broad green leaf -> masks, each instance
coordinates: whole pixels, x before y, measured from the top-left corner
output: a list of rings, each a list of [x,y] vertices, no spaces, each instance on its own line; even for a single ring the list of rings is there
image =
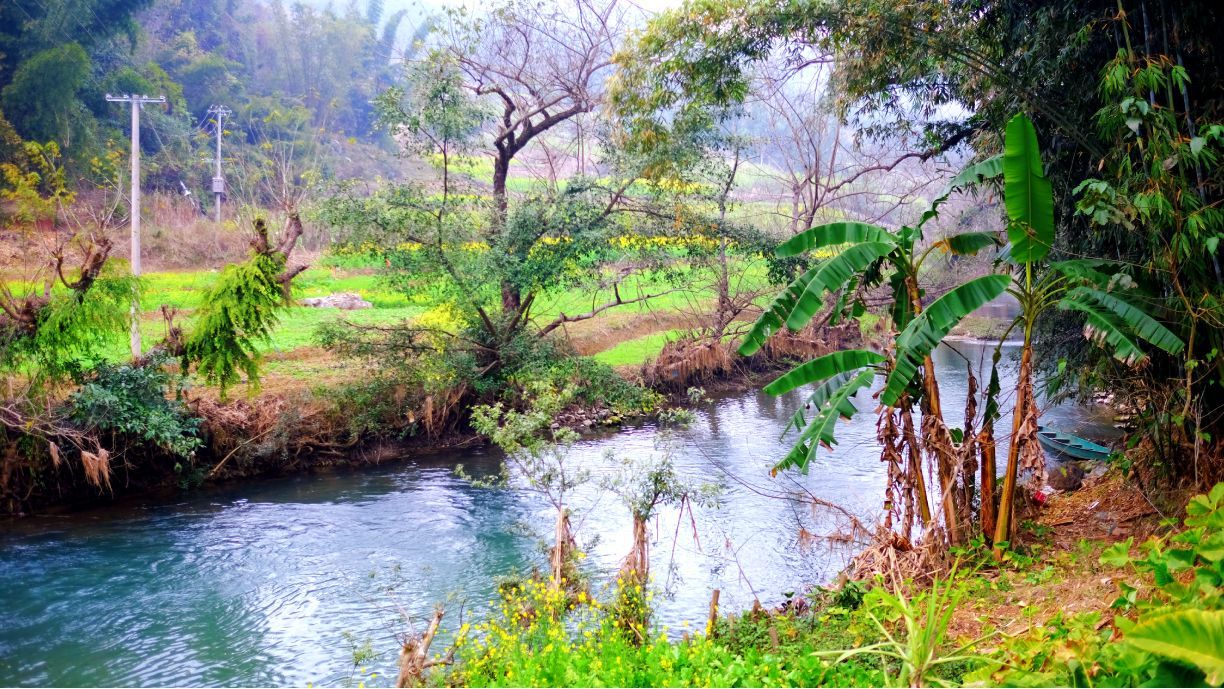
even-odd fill
[[[805,412],[813,409],[817,410],[821,409],[834,393],[852,379],[856,371],[836,374],[818,385],[805,402],[795,413],[789,423],[783,430],[781,435],[782,439],[792,427],[800,433],[807,425]],[[848,412],[853,414],[853,408]]]
[[[1184,349],[1185,344],[1171,331],[1132,303],[1128,302],[1113,294],[1089,287],[1079,286],[1067,293],[1066,298],[1077,300],[1094,301],[1117,316],[1125,326],[1141,339],[1175,356]]]
[[[1112,351],[1115,358],[1131,366],[1138,366],[1146,361],[1147,355],[1123,328],[1110,311],[1103,310],[1094,303],[1077,299],[1068,294],[1058,302],[1059,309],[1080,311],[1086,315],[1084,330],[1084,336],[1091,341]]]
[[[1110,273],[1102,272],[1101,268],[1108,266],[1117,266],[1116,262],[1099,259],[1076,259],[1056,262],[1049,264],[1051,268],[1069,277],[1088,282],[1098,287],[1104,287],[1108,285],[1110,280]]]
[[[994,179],[1003,175],[1003,155],[997,155],[965,167],[953,178],[945,195],[957,190],[980,184],[988,180]]]
[[[875,377],[875,369],[867,369],[862,371],[830,396],[803,431],[794,448],[775,467],[775,471],[796,468],[806,473],[809,464],[820,446],[831,448],[836,442],[833,431],[839,418],[849,418],[857,410],[849,400],[857,391],[870,385]]]
[[[824,294],[841,289],[852,279],[860,274],[871,264],[889,253],[895,248],[894,244],[881,242],[868,242],[850,246],[836,256],[829,259],[821,264],[816,274],[799,297],[786,321],[787,327],[793,331],[801,330],[822,307]]]
[[[820,266],[816,266],[806,271],[787,286],[764,311],[746,335],[738,350],[739,355],[750,356],[758,351],[769,337],[780,329],[794,307],[796,301],[819,270]]]
[[[776,255],[780,257],[795,256],[815,249],[846,244],[856,244],[868,242],[896,243],[896,237],[885,229],[876,225],[854,221],[840,221],[812,227],[796,235],[775,250]]]
[[[1125,638],[1135,647],[1162,657],[1193,665],[1205,673],[1207,682],[1215,687],[1224,684],[1224,611],[1214,611],[1187,609],[1164,615],[1142,623],[1132,628]]]
[[[1046,256],[1054,239],[1054,223],[1052,187],[1044,175],[1035,129],[1025,114],[1016,114],[1006,127],[1004,160],[1005,204],[1009,220],[1008,233],[1011,246],[1010,259],[1020,264],[1039,261]]]
[[[973,255],[986,248],[1001,245],[998,235],[993,232],[972,232],[959,234],[946,237],[938,241],[935,245],[945,251],[957,255]]]
[[[1124,541],[1116,543],[1103,550],[1099,560],[1103,564],[1121,568],[1130,564],[1132,560],[1129,553],[1134,541],[1133,537]]]
[[[897,352],[896,364],[889,376],[880,402],[886,406],[895,406],[906,388],[914,378],[920,365],[957,323],[983,305],[1002,294],[1011,283],[1011,277],[1007,275],[986,275],[965,282],[942,296],[916,316],[896,339]]]
[[[857,369],[882,363],[885,359],[882,355],[868,350],[853,349],[834,352],[818,357],[795,368],[765,386],[764,391],[771,395],[781,395],[803,385],[824,381],[837,374],[853,372]]]

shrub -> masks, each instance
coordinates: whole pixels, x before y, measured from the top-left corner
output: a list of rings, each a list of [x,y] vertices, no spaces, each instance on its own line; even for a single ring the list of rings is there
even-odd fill
[[[640,643],[619,622],[616,608],[584,597],[574,606],[563,593],[551,590],[544,582],[530,582],[504,590],[488,621],[459,630],[457,668],[447,679],[449,684],[476,686],[877,686],[882,678],[877,671],[854,661],[835,665],[815,655],[820,642],[828,642],[829,619],[783,614],[744,617],[731,630],[724,622],[715,636],[700,635],[669,641],[667,629],[660,629]],[[777,643],[744,643],[744,639],[767,639],[777,637]],[[824,633],[812,633],[816,625],[826,628]]]
[[[69,397],[70,415],[73,421],[94,430],[119,436],[123,442],[147,443],[178,456],[186,457],[202,444],[197,434],[201,420],[191,415],[181,400],[166,398],[172,383],[172,376],[163,368],[164,358],[141,366],[100,364],[80,381],[80,387]]]

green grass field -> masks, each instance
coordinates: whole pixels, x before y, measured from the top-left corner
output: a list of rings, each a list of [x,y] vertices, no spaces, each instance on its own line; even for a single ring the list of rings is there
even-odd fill
[[[406,322],[430,310],[431,304],[392,288],[371,266],[354,260],[335,262],[328,257],[294,279],[294,299],[352,291],[373,304],[373,308],[351,311],[293,306],[284,313],[269,342],[261,347],[264,353],[282,355],[268,365],[271,372],[294,373],[292,352],[315,345],[315,332],[321,324],[342,318],[357,324],[382,325]],[[160,310],[163,305],[177,311],[175,323],[190,326],[195,309],[199,309],[219,274],[218,270],[146,273],[142,278],[141,327],[146,351],[165,336],[165,322]],[[620,295],[626,301],[648,294],[659,295],[647,301],[624,305],[608,310],[604,315],[692,311],[707,305],[714,297],[712,287],[680,287],[668,281],[630,277],[621,284]],[[560,290],[540,296],[533,316],[544,324],[562,313],[573,315],[584,313],[615,299],[611,289],[594,291]],[[614,366],[639,365],[657,354],[668,339],[674,339],[680,331],[668,329],[620,342],[610,339],[606,348],[595,355],[597,359]],[[105,354],[116,362],[127,357],[127,338],[119,335]],[[764,284],[764,267],[754,264],[746,266],[748,284]]]

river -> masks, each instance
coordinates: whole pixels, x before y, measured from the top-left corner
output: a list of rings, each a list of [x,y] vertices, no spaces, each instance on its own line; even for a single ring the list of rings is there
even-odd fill
[[[30,518],[0,526],[0,686],[343,685],[356,675],[352,649],[368,645],[379,657],[364,663],[367,684],[381,684],[393,677],[398,635],[443,602],[452,626],[478,617],[493,597],[497,578],[545,564],[540,542],[553,521],[545,502],[526,492],[473,487],[453,474],[460,461],[471,475],[490,475],[500,460],[486,448],[337,473],[264,480],[185,493],[175,501],[140,501],[62,516]],[[752,391],[715,400],[669,442],[677,471],[689,481],[713,483],[722,488],[718,506],[680,515],[665,509],[653,524],[652,559],[658,622],[679,630],[685,621],[701,626],[712,588],[721,588],[723,610],[749,607],[755,595],[766,605],[777,604],[786,593],[830,582],[853,549],[821,538],[843,529],[845,520],[787,495],[805,491],[846,508],[870,524],[878,518],[883,484],[875,437],[873,401],[859,394],[860,415],[838,425],[836,450],[823,451],[807,475],[767,473],[791,442],[778,436],[800,400],[798,393],[777,399]],[[623,504],[594,481],[579,489],[574,505],[578,534],[596,590],[607,584],[630,545],[630,519]],[[598,474],[615,471],[617,457],[640,457],[660,452],[657,428],[643,424],[584,440],[574,447],[574,460]],[[945,346],[936,352],[945,405],[950,422],[964,409],[965,360]],[[1108,430],[1105,410],[1063,405],[1046,412],[1046,424],[1099,437]],[[982,344],[963,342],[953,346],[976,364],[990,354]]]

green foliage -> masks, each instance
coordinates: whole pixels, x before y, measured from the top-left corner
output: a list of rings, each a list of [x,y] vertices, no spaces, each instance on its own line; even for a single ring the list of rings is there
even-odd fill
[[[53,290],[46,306],[40,310],[38,322],[34,332],[0,329],[0,372],[11,373],[21,371],[32,373],[34,381],[45,383],[60,380],[101,360],[116,333],[125,332],[130,322],[130,306],[139,284],[117,266],[116,261],[109,261],[98,278],[86,293],[61,288]]]
[[[272,329],[279,321],[279,312],[288,306],[287,287],[279,279],[285,267],[285,257],[277,252],[267,253],[254,252],[248,261],[226,267],[205,298],[195,326],[183,344],[183,364],[196,363],[198,371],[208,383],[218,385],[223,393],[240,381],[240,372],[245,374],[252,385],[258,385],[261,354],[256,345],[269,340]]]
[[[786,321],[787,327],[793,331],[798,331],[807,325],[818,310],[822,308],[825,293],[844,289],[851,279],[855,278],[879,259],[893,251],[895,247],[893,243],[875,242],[865,242],[852,245],[828,260],[824,261],[795,303]]]
[[[1009,221],[1007,230],[1010,242],[1010,259],[1021,264],[1039,262],[1048,254],[1054,241],[1054,207],[1051,183],[1045,177],[1034,126],[1027,116],[1018,113],[1008,122],[1005,140],[1005,150],[1003,158],[1003,171],[1006,190],[1005,204]]]
[[[1131,645],[1155,655],[1195,666],[1206,675],[1206,681],[1213,686],[1224,684],[1224,611],[1180,610],[1137,625],[1129,631],[1128,640]]]
[[[825,651],[819,655],[835,658],[837,663],[861,656],[877,657],[883,677],[882,686],[908,687],[919,686],[949,686],[945,667],[961,665],[984,658],[973,650],[993,634],[955,646],[949,636],[949,627],[952,617],[962,600],[963,593],[956,581],[956,570],[943,581],[936,580],[931,586],[910,597],[900,590],[890,591],[880,582],[863,597],[861,604],[854,614],[858,624],[867,626],[872,636],[881,638],[879,642],[837,651]]]
[[[1123,686],[1218,686],[1224,682],[1224,576],[1224,484],[1217,484],[1208,494],[1195,496],[1187,505],[1184,530],[1152,538],[1136,547],[1133,538],[1106,547],[1099,557],[1100,565],[1122,569],[1117,575],[1119,595],[1112,605],[1117,632],[1102,624],[1099,613],[1055,617],[1040,627],[1006,639],[995,654],[965,679],[1012,685]]]
[[[901,396],[917,374],[919,368],[934,349],[960,321],[978,308],[1002,294],[1011,283],[1011,277],[1004,275],[986,275],[968,281],[956,287],[936,300],[913,319],[896,338],[897,350],[895,366],[889,375],[881,400],[883,404],[890,406],[896,405]]]
[[[180,457],[188,456],[203,443],[198,435],[200,419],[191,415],[181,400],[166,398],[172,384],[172,376],[164,369],[164,360],[151,360],[138,366],[105,364],[98,365],[81,380],[79,388],[73,392],[68,401],[72,421],[89,429],[121,436],[123,440],[148,443]]]
[[[445,679],[452,686],[877,686],[882,678],[877,668],[851,660],[836,665],[818,656],[816,652],[850,642],[845,615],[807,615],[745,616],[734,621],[720,620],[714,635],[696,635],[687,640],[669,641],[666,628],[639,640],[622,626],[615,607],[581,595],[576,606],[571,599],[537,582],[510,588],[494,605],[490,619],[460,630],[456,668]],[[779,642],[772,647],[771,633]]]
[[[41,51],[22,62],[13,75],[12,80],[0,90],[0,104],[19,132],[29,139],[71,141],[82,134],[84,107],[77,97],[90,73],[91,66],[89,56],[77,42],[68,42]]]

